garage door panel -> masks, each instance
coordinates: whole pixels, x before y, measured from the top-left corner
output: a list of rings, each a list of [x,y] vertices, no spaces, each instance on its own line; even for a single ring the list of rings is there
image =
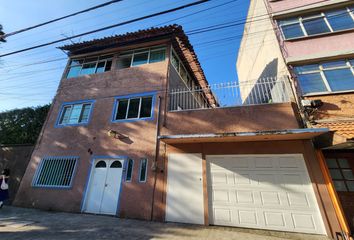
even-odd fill
[[[210,195],[209,199],[210,221],[212,224],[221,225],[268,229],[310,233],[325,234],[323,222],[319,210],[310,179],[307,172],[305,163],[301,155],[228,155],[224,156],[207,156],[208,168],[208,191]]]

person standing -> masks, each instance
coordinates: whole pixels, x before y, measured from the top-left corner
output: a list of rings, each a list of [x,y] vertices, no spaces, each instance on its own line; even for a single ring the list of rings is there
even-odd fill
[[[1,174],[0,179],[0,210],[3,207],[4,201],[8,199],[9,197],[8,183],[10,172],[10,170],[8,169],[4,169]]]

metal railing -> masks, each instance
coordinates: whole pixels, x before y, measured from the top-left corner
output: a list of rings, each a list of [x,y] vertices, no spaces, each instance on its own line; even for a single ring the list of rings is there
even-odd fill
[[[246,105],[264,104],[277,103],[290,102],[293,96],[289,82],[289,81],[285,76],[280,78],[262,78],[252,82],[245,82],[241,83],[235,82],[220,83],[211,85],[204,87],[173,89],[169,92],[169,111],[175,111],[199,109],[223,107],[241,106]]]

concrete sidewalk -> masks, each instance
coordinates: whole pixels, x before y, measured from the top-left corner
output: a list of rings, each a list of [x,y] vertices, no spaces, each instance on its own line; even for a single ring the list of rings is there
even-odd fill
[[[323,236],[298,234],[278,232],[224,227],[208,227],[192,225],[169,223],[162,223],[136,220],[120,219],[115,217],[55,212],[49,212],[32,209],[17,208],[5,206],[0,211],[0,239],[12,240],[16,239],[57,240],[77,240],[100,239],[110,239],[121,240],[126,239],[133,240],[137,239],[141,240],[160,239],[192,239],[215,240],[231,239],[248,240],[278,240],[283,239],[320,240],[329,239]]]

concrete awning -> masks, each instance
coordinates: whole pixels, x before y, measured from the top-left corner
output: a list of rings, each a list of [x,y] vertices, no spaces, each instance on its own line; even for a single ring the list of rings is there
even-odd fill
[[[193,134],[169,135],[165,135],[159,136],[160,140],[166,143],[181,143],[220,142],[237,142],[256,141],[275,140],[273,141],[284,140],[292,140],[311,139],[325,133],[329,132],[329,128],[306,128],[302,129],[275,130],[264,131],[248,132],[239,132],[217,133]]]

